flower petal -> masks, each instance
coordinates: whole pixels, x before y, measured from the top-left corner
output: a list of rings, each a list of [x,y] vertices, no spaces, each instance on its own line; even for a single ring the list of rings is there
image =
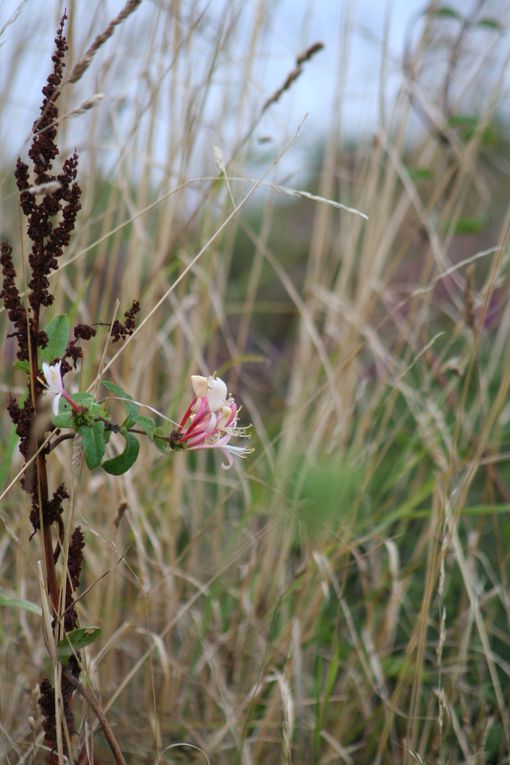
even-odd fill
[[[206,397],[209,389],[208,382],[208,378],[198,375],[192,375],[191,378],[192,387],[195,394],[198,398],[202,398]]]
[[[61,396],[60,392],[54,398],[52,404],[52,408],[54,415],[58,415],[59,413],[59,405],[61,397]]]
[[[218,429],[224,429],[232,424],[235,429],[236,422],[237,406],[234,400],[231,398],[221,407],[220,414],[217,425]]]
[[[209,407],[212,412],[218,411],[225,403],[227,395],[227,387],[224,381],[219,378],[208,377],[208,386],[207,399]]]
[[[209,436],[208,432],[203,431],[199,431],[195,434],[194,432],[191,437],[185,444],[186,449],[190,451],[195,450],[207,448],[211,448],[211,444],[203,444]]]
[[[55,364],[51,365],[43,361],[42,367],[48,390],[54,393],[62,394],[64,390],[60,369],[61,367],[61,363],[60,361]]]
[[[227,461],[226,463],[222,463],[221,467],[225,470],[229,470],[232,467],[233,463],[233,459],[232,455],[230,451],[226,449],[223,449],[223,453]]]

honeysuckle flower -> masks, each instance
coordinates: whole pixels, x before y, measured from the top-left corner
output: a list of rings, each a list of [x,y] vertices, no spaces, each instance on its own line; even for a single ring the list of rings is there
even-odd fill
[[[211,376],[207,378],[197,375],[192,375],[191,378],[193,389],[197,398],[206,398],[210,411],[215,412],[221,408],[225,404],[227,396],[227,387],[222,379]]]
[[[251,450],[245,447],[235,446],[229,443],[232,437],[247,437],[247,428],[241,428],[237,426],[238,414],[238,407],[232,396],[228,396],[227,386],[221,378],[211,376],[207,377],[192,375],[191,382],[195,397],[190,404],[177,428],[171,435],[170,444],[173,449],[199,450],[217,448],[221,448],[227,461],[221,466],[225,469],[229,469],[233,463],[233,456],[245,457]]]
[[[42,368],[46,384],[45,386],[48,392],[54,395],[52,406],[53,413],[58,416],[60,399],[63,398],[70,404],[74,411],[79,411],[79,407],[67,392],[64,387],[62,379],[61,368],[61,360],[56,363],[51,365],[43,361]]]

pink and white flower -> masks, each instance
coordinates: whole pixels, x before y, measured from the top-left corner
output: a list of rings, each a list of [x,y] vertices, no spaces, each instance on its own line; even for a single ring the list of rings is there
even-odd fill
[[[232,396],[228,396],[227,386],[222,379],[212,376],[206,377],[194,375],[190,378],[195,396],[187,409],[176,430],[171,434],[170,445],[175,449],[199,450],[217,448],[222,449],[227,462],[221,466],[225,469],[229,469],[233,463],[233,456],[245,457],[251,450],[245,447],[236,446],[229,444],[231,437],[247,437],[246,428],[237,428],[238,412],[238,407]]]
[[[70,404],[74,411],[80,411],[80,408],[67,392],[64,387],[62,379],[61,368],[61,360],[56,363],[51,365],[45,362],[42,365],[43,374],[45,379],[45,386],[48,392],[54,395],[52,406],[53,414],[59,415],[59,407],[60,399],[63,398]]]

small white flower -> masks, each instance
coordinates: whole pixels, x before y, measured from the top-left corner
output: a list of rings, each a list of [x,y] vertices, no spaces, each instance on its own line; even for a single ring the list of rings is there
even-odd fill
[[[80,407],[73,399],[65,389],[62,381],[61,364],[59,360],[56,364],[50,365],[44,361],[42,365],[43,374],[45,379],[45,386],[48,392],[54,395],[52,406],[53,414],[59,415],[59,407],[60,399],[63,397],[75,412],[80,412]]]
[[[55,364],[51,365],[43,361],[42,367],[47,389],[50,393],[54,394],[52,405],[53,414],[58,415],[60,398],[66,394],[62,381],[61,370],[61,363],[60,361]]]

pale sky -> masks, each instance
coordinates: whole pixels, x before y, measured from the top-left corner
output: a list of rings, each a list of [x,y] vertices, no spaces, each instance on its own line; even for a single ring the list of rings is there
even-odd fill
[[[266,50],[258,65],[253,97],[261,103],[280,86],[294,66],[296,56],[318,40],[326,47],[307,63],[299,80],[268,112],[258,130],[258,136],[282,137],[293,132],[306,114],[307,118],[300,137],[300,146],[306,150],[327,133],[339,71],[345,78],[342,112],[344,137],[370,136],[376,125],[380,100],[379,94],[382,48],[386,19],[388,34],[385,83],[386,103],[391,111],[392,100],[402,81],[401,62],[406,40],[416,42],[421,26],[421,15],[427,2],[415,0],[268,0],[265,13]],[[3,109],[0,131],[3,164],[26,150],[26,139],[40,103],[40,89],[47,73],[54,34],[64,3],[57,0],[0,0],[0,85]],[[144,0],[141,6],[113,35],[92,65],[83,86],[85,97],[95,94],[94,72],[110,57],[118,63],[137,55],[127,47],[138,37],[146,44],[146,30],[151,28],[150,17],[166,6],[168,0]],[[68,0],[65,4],[73,15],[77,49],[82,52],[124,5],[124,0]],[[226,0],[190,0],[183,8],[206,8],[213,22],[224,13]],[[503,23],[508,24],[510,0],[485,0],[484,16],[495,14]],[[230,64],[234,73],[238,72],[250,40],[243,39],[241,23],[238,40],[233,41]],[[121,65],[117,74],[119,91],[127,95],[140,84],[133,81],[131,61],[127,60],[124,72]],[[260,7],[259,0],[245,0],[238,4],[246,18],[246,29],[250,29],[250,14]],[[448,6],[467,14],[479,0],[449,0]],[[168,127],[166,116],[161,114],[156,140],[163,148]],[[79,118],[72,121],[73,140],[80,146],[80,131],[86,128],[86,119]],[[212,131],[204,139],[212,145],[228,141],[228,126],[221,136]],[[481,30],[472,39],[481,46],[491,46],[490,32]],[[20,54],[22,62],[15,77],[10,77],[9,60]],[[508,28],[506,34],[498,39],[498,46],[508,54]],[[107,92],[104,105],[97,110],[111,108],[111,98]],[[344,39],[345,19],[349,20],[350,34]],[[19,15],[4,29],[18,7]],[[207,116],[205,112],[202,120],[207,131]],[[214,101],[214,87],[210,98]]]

